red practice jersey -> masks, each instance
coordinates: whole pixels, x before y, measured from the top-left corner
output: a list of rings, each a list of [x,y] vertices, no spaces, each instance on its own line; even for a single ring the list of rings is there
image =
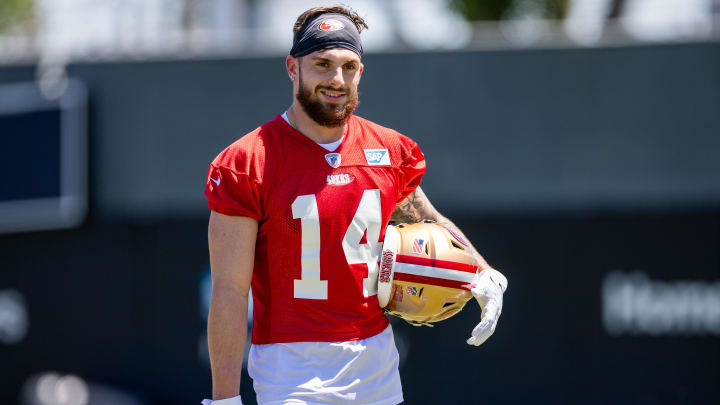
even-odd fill
[[[205,193],[211,210],[227,215],[251,217],[259,221],[252,280],[253,304],[252,344],[312,341],[334,342],[362,339],[379,334],[388,324],[376,298],[378,265],[385,229],[396,205],[418,186],[425,171],[425,159],[416,143],[395,131],[351,115],[344,140],[336,151],[329,152],[296,130],[279,115],[274,119],[239,139],[219,154],[210,166]]]

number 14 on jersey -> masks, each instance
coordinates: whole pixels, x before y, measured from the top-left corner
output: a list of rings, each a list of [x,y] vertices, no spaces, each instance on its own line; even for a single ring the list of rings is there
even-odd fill
[[[382,246],[379,240],[382,218],[380,193],[378,189],[364,191],[353,218],[345,233],[342,244],[346,260],[349,265],[363,263],[367,264],[368,274],[363,280],[363,292],[365,297],[377,294],[378,260]],[[296,198],[292,205],[293,218],[301,220],[301,279],[294,280],[294,297],[309,299],[328,299],[328,280],[321,279],[320,264],[321,241],[320,234],[320,225],[316,195],[301,195]],[[364,234],[368,243],[360,243]]]

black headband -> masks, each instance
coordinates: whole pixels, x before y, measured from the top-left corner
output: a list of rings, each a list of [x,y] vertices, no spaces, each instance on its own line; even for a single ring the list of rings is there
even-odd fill
[[[348,49],[356,53],[361,57],[363,52],[359,32],[353,21],[343,14],[327,13],[319,16],[306,25],[303,29],[294,35],[293,47],[290,52],[290,56],[297,57],[304,56],[321,49],[338,48],[343,48]]]

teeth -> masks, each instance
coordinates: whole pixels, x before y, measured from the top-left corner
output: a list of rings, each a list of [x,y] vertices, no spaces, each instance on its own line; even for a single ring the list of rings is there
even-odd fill
[[[324,94],[331,97],[339,97],[343,96],[343,93],[336,94],[325,92],[327,91],[323,91],[323,95]]]

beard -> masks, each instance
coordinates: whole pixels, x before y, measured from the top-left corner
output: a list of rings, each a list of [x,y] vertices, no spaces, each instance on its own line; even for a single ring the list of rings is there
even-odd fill
[[[359,104],[358,93],[346,87],[338,88],[333,88],[329,86],[317,86],[314,92],[305,86],[302,79],[301,73],[299,76],[299,89],[296,98],[303,109],[308,116],[319,125],[332,128],[341,126],[345,124],[350,116]],[[319,91],[323,89],[345,92],[346,100],[344,103],[325,103],[321,101],[315,93]]]

